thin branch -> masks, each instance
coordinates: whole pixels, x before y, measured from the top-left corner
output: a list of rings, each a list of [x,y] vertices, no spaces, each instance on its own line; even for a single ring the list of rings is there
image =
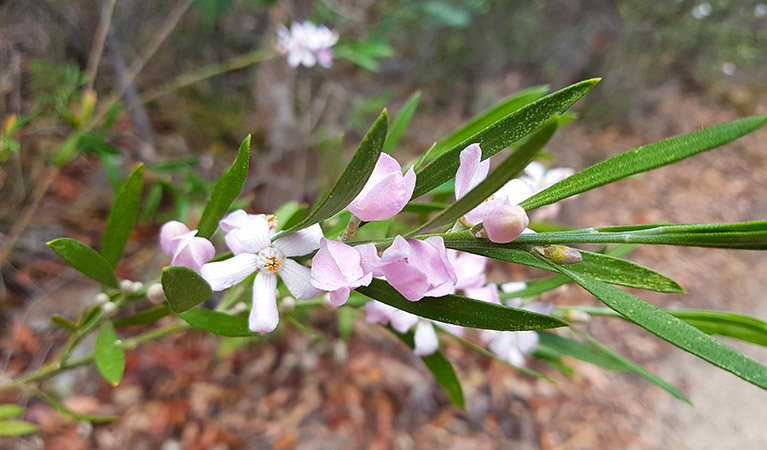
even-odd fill
[[[112,16],[116,2],[116,0],[107,0],[102,10],[94,42],[90,52],[86,74],[86,92],[92,90],[102,55],[106,38],[111,22]]]

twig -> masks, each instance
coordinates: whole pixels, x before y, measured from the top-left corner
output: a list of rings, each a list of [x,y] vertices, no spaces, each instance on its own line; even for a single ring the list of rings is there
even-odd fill
[[[90,52],[86,74],[86,85],[85,92],[92,90],[94,85],[95,79],[103,52],[105,42],[111,23],[112,16],[116,2],[116,0],[107,0],[102,10],[94,42]]]

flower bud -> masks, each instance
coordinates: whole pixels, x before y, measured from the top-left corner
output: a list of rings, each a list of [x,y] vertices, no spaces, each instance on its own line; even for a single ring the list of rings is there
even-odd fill
[[[110,300],[108,295],[105,293],[100,293],[95,296],[95,303],[98,305],[102,305],[106,303]]]
[[[285,296],[287,297],[283,297],[280,306],[279,310],[284,313],[288,313],[292,312],[295,308],[296,303],[294,298],[290,296]]]
[[[108,302],[102,305],[101,306],[101,312],[107,316],[112,317],[116,315],[119,309],[117,305],[116,304],[111,302]]]
[[[557,264],[575,264],[582,261],[582,256],[578,250],[573,248],[562,245],[550,245],[542,249],[542,254]]]
[[[166,298],[164,291],[160,283],[153,283],[147,290],[147,298],[154,304],[158,305],[162,303]]]
[[[132,287],[134,292],[135,292],[143,288],[144,286],[144,284],[142,282],[138,281],[134,281]]]
[[[493,242],[498,243],[506,243],[511,242],[522,234],[524,230],[529,224],[529,219],[524,209],[518,205],[503,205],[496,208],[484,219],[483,224],[484,235]]]
[[[120,291],[122,294],[127,296],[133,294],[135,291],[135,286],[133,281],[129,280],[121,280],[119,283],[119,287]]]
[[[575,322],[586,323],[590,321],[591,317],[589,314],[583,311],[579,310],[570,309],[564,314],[563,318],[570,322]]]
[[[410,199],[414,191],[416,176],[412,167],[403,175],[400,164],[388,154],[381,153],[374,169],[365,185],[356,198],[346,208],[356,217],[363,221],[372,221],[387,220],[401,211]]]

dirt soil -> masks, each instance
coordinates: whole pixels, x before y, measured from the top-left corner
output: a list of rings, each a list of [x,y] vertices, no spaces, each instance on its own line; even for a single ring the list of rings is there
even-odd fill
[[[766,392],[658,340],[640,328],[614,319],[594,318],[585,328],[605,343],[681,387],[696,406],[685,405],[636,376],[609,372],[571,360],[578,373],[570,378],[534,361],[531,366],[550,375],[557,384],[528,377],[451,342],[444,353],[455,365],[466,395],[466,412],[452,406],[420,360],[381,327],[367,325],[359,314],[349,343],[338,339],[332,311],[321,312],[314,327],[326,338],[318,342],[287,324],[288,333],[269,337],[218,358],[218,338],[193,331],[163,339],[128,353],[125,379],[113,388],[91,367],[55,379],[56,388],[71,395],[66,404],[79,412],[122,416],[116,423],[91,425],[67,419],[33,397],[3,397],[0,403],[19,401],[28,404],[27,419],[40,423],[41,433],[25,438],[0,440],[0,448],[129,449],[336,449],[340,448],[451,449],[539,448],[550,449],[748,449],[767,448],[767,434],[764,430]],[[577,226],[660,222],[729,222],[767,218],[767,133],[763,130],[716,151],[587,193],[564,205],[562,221]],[[764,253],[690,248],[642,247],[630,255],[633,260],[673,277],[688,293],[666,296],[639,291],[634,292],[659,306],[722,309],[767,318],[767,257]],[[35,300],[13,311],[0,341],[7,376],[36,367],[61,337],[46,325],[52,312],[70,313],[76,306],[65,299],[90,295],[93,287],[75,273],[64,271],[40,244],[62,233],[52,214],[44,213],[17,248],[36,262],[19,269],[13,283],[35,286]],[[656,111],[633,118],[632,126],[616,126],[597,132],[575,124],[560,131],[548,148],[560,165],[579,169],[633,147],[738,117],[722,105],[661,90],[654,91]],[[62,174],[45,205],[97,201],[67,193],[94,162],[89,162]],[[143,270],[161,265],[150,239],[138,247],[130,264],[120,266],[124,276],[140,277]],[[62,216],[65,224],[79,223],[80,235],[68,234],[95,245],[97,236],[85,222],[103,220],[103,211],[86,218]],[[553,296],[558,304],[597,304],[593,298],[573,286]],[[734,345],[759,361],[767,364],[767,350],[751,345]],[[511,268],[496,268],[492,276],[499,277]],[[141,229],[150,236],[156,229]]]

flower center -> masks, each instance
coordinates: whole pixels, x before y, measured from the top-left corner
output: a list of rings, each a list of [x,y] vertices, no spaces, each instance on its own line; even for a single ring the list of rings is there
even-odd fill
[[[270,231],[271,231],[275,230],[278,223],[276,216],[272,215],[268,215],[266,216]]]
[[[273,247],[267,247],[259,252],[257,255],[257,266],[259,271],[264,270],[273,273],[277,273],[284,259],[284,255],[278,250]]]

